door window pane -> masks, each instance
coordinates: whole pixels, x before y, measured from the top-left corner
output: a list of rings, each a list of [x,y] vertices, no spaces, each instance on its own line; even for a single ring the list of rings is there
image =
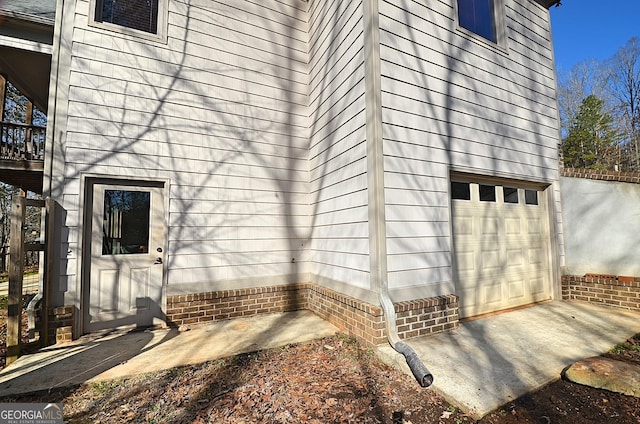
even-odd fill
[[[497,41],[494,21],[493,0],[458,0],[458,20],[460,26],[486,39],[495,43]]]
[[[496,202],[495,186],[491,185],[479,185],[479,191],[480,201],[491,202]]]
[[[470,184],[461,182],[455,182],[451,181],[451,193],[452,199],[459,200],[470,200]]]
[[[148,253],[149,249],[150,203],[150,192],[117,190],[104,190],[104,212],[102,254],[107,255]]]
[[[504,198],[504,202],[507,203],[512,203],[517,204],[518,202],[518,188],[505,187],[503,188]]]
[[[538,205],[538,192],[535,190],[525,190],[525,203],[528,205]]]

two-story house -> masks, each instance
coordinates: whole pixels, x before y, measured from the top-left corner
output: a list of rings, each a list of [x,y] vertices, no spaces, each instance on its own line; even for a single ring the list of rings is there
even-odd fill
[[[556,0],[364,0],[356,2],[304,0],[58,0],[52,51],[43,192],[58,204],[49,305],[73,307],[75,335],[123,325],[188,324],[294,309],[309,309],[370,344],[380,343],[394,330],[403,338],[454,328],[460,319],[559,297],[562,244],[558,188],[559,126],[549,8]]]

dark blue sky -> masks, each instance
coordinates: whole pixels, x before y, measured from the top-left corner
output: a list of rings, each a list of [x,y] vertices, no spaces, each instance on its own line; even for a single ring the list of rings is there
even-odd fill
[[[562,0],[562,6],[550,8],[555,52],[556,66],[560,71],[567,71],[575,64],[587,59],[595,59],[602,60],[610,57],[633,36],[640,37],[640,0]]]

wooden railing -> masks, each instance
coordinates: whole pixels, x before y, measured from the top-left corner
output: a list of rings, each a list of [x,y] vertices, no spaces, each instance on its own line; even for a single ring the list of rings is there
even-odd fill
[[[40,126],[20,124],[4,122],[0,122],[0,159],[19,160],[44,160],[46,128]]]

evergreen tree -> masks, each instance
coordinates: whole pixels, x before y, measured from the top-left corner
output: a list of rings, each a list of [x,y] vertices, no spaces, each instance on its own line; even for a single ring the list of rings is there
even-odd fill
[[[592,168],[611,169],[619,162],[618,136],[613,126],[613,117],[603,110],[604,102],[594,95],[590,95],[583,99],[577,114],[572,121],[567,134],[562,143],[565,166],[572,168]]]

